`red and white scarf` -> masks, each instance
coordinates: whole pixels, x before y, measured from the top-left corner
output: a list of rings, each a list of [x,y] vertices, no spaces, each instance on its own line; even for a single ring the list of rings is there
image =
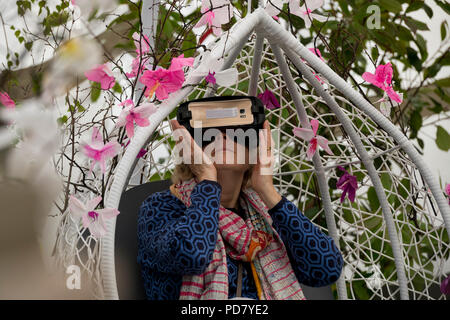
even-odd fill
[[[253,189],[247,188],[242,190],[239,200],[241,205],[245,212],[245,219],[220,205],[219,214],[219,227],[217,240],[212,259],[206,270],[201,275],[183,275],[180,299],[201,299],[205,300],[228,299],[229,280],[228,279],[227,254],[234,259],[250,263],[259,299],[264,300],[305,300],[304,295],[290,263],[285,246],[276,231],[272,226],[272,220],[268,212],[268,208]],[[190,195],[197,182],[192,178],[181,183],[173,184],[170,188],[171,192],[183,202],[187,208],[191,205]]]

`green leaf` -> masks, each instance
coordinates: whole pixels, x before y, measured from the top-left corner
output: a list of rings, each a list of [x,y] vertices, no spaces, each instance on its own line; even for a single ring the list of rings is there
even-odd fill
[[[419,49],[421,55],[421,59],[423,62],[427,59],[428,55],[428,52],[426,40],[418,33],[417,32],[415,42],[417,45]]]
[[[415,11],[422,9],[423,5],[423,1],[413,1],[408,7],[406,11],[406,13],[407,13]]]
[[[33,42],[29,41],[31,42],[26,42],[25,45],[24,45],[27,51],[30,51],[33,45]]]
[[[374,187],[370,187],[367,194],[368,194],[368,198],[369,204],[372,210],[372,212],[375,212],[380,206],[379,200],[375,190]]]
[[[118,93],[122,93],[122,88],[118,82],[115,82],[115,84],[112,89],[113,91]]]
[[[423,121],[420,110],[418,109],[417,109],[413,111],[410,118],[410,126],[412,130],[411,138],[415,138],[417,136],[417,132],[419,131],[422,126]]]
[[[62,125],[67,122],[68,118],[65,114],[64,116],[58,118],[57,121],[59,125]]]
[[[406,24],[414,33],[418,30],[428,31],[429,30],[428,25],[420,21],[414,19],[410,17],[405,17],[404,21],[405,21]]]
[[[450,136],[448,132],[442,127],[438,125],[437,127],[436,140],[436,144],[438,147],[440,149],[444,151],[449,151],[450,149]]]
[[[392,181],[390,175],[387,173],[382,173],[381,176],[380,181],[381,179],[382,184],[385,189],[390,190],[392,186]]]
[[[435,0],[435,3],[441,7],[441,9],[443,9],[449,16],[450,14],[450,3],[446,2],[448,1]]]
[[[443,87],[450,87],[450,78],[443,78],[445,79],[441,79],[434,82],[435,85]]]
[[[447,32],[447,22],[445,19],[441,24],[440,30],[441,36],[441,40],[444,40],[446,38]]]
[[[418,51],[416,51],[410,47],[408,47],[406,51],[407,51],[408,62],[418,71],[421,71],[422,69],[422,65],[421,58],[420,60],[417,52]]]
[[[400,13],[402,9],[401,3],[400,3],[396,0],[379,0],[380,6],[385,9],[391,12],[396,13]]]
[[[97,101],[100,96],[101,92],[101,87],[99,83],[95,82],[93,82],[91,88],[91,101],[93,102]]]
[[[427,15],[430,19],[433,17],[433,11],[431,7],[430,7],[426,4],[422,2],[423,8]]]
[[[44,19],[44,25],[46,25],[50,27],[54,27],[59,26],[66,23],[67,22],[69,17],[69,13],[65,11],[61,12],[54,12],[52,13]]]

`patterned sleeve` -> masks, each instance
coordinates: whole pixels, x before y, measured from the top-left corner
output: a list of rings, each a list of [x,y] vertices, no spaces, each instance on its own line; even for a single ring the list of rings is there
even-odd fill
[[[147,266],[151,269],[161,272],[177,274],[200,274],[205,270],[211,260],[217,239],[218,221],[221,190],[221,186],[215,181],[203,180],[195,186],[191,194],[191,206],[187,209],[182,202],[168,191],[155,193],[146,199],[140,207],[138,223],[138,262]]]
[[[282,196],[282,200],[268,211],[272,218],[274,227],[282,239],[288,250],[288,254],[293,268],[299,282],[312,287],[319,287],[328,285],[337,281],[341,273],[343,265],[343,261],[342,256],[331,237],[325,234],[306,217],[304,216],[294,204]]]

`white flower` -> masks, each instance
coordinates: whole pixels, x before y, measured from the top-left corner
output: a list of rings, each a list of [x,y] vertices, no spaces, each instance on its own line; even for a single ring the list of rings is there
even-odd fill
[[[198,67],[190,72],[188,75],[185,84],[195,84],[199,82],[210,73],[214,73],[214,77],[217,85],[227,87],[231,86],[238,82],[238,72],[236,68],[231,68],[223,70],[222,69],[224,62],[223,58],[216,59],[211,57],[209,52],[205,52],[202,56],[202,61]]]
[[[86,204],[82,202],[73,196],[70,196],[69,201],[69,209],[73,217],[77,219],[82,219],[83,227],[88,228],[91,233],[94,237],[99,238],[103,237],[107,232],[105,223],[105,219],[110,219],[118,215],[119,211],[116,209],[112,208],[96,209],[97,205],[99,204],[102,199],[100,196],[88,201]]]
[[[308,28],[311,26],[311,22],[315,19],[322,22],[326,21],[326,17],[313,13],[312,12],[317,9],[323,6],[325,0],[305,0],[305,4],[300,7],[298,0],[289,0],[289,8],[291,13],[298,16],[303,19],[305,23],[305,27]]]
[[[84,72],[88,71],[94,66],[102,63],[102,48],[95,40],[85,37],[78,37],[70,40],[60,46],[53,60],[49,71],[44,76],[43,84],[44,90],[43,96],[58,96],[64,94],[76,82],[76,78],[80,77],[84,78]]]
[[[388,98],[388,96],[385,92],[384,95],[380,100],[376,101],[376,103],[380,102],[380,112],[385,116],[389,118],[390,117],[391,109],[391,105],[392,107],[396,107],[401,103],[399,103],[396,101]],[[399,93],[400,99],[403,100],[403,93]]]
[[[84,17],[89,18],[96,9],[100,12],[109,12],[114,10],[117,6],[117,1],[113,0],[71,0],[72,5],[73,5],[80,8],[81,13]]]

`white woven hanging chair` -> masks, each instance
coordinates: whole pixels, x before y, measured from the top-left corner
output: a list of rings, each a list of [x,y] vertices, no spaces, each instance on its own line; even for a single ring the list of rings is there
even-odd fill
[[[343,254],[345,263],[343,272],[336,285],[338,299],[426,299],[437,298],[430,292],[444,280],[443,265],[449,256],[450,208],[437,181],[412,144],[396,126],[323,62],[305,47],[289,32],[276,22],[262,9],[258,9],[238,22],[211,46],[210,59],[225,57],[224,69],[234,66],[239,70],[239,82],[228,88],[207,89],[203,86],[185,86],[158,106],[158,111],[150,117],[151,126],[138,128],[134,137],[120,160],[107,196],[106,207],[118,208],[122,192],[130,188],[129,181],[141,181],[167,179],[174,167],[170,155],[164,162],[153,158],[153,154],[170,153],[172,143],[168,121],[180,102],[208,95],[255,95],[269,87],[280,100],[281,109],[267,110],[266,117],[269,121],[275,142],[275,156],[274,183],[279,192],[295,203],[301,211],[333,238]],[[92,237],[86,237],[66,225],[65,238],[77,255],[63,258],[78,260],[92,277],[98,298],[118,299],[115,270],[114,244],[116,219],[109,219],[107,223],[108,234],[98,242]],[[292,134],[295,126],[310,127],[310,118],[317,118],[335,155],[316,153],[311,162],[306,157],[307,144]],[[359,186],[354,204],[347,200],[341,203],[339,198],[342,191],[335,188],[339,164],[343,166],[353,175],[357,176]],[[136,159],[142,147],[148,148],[147,157]],[[359,294],[361,288],[370,289],[367,296]],[[201,59],[194,68],[210,62]],[[89,250],[83,257],[78,253],[82,250]],[[318,83],[317,74],[325,83]]]

